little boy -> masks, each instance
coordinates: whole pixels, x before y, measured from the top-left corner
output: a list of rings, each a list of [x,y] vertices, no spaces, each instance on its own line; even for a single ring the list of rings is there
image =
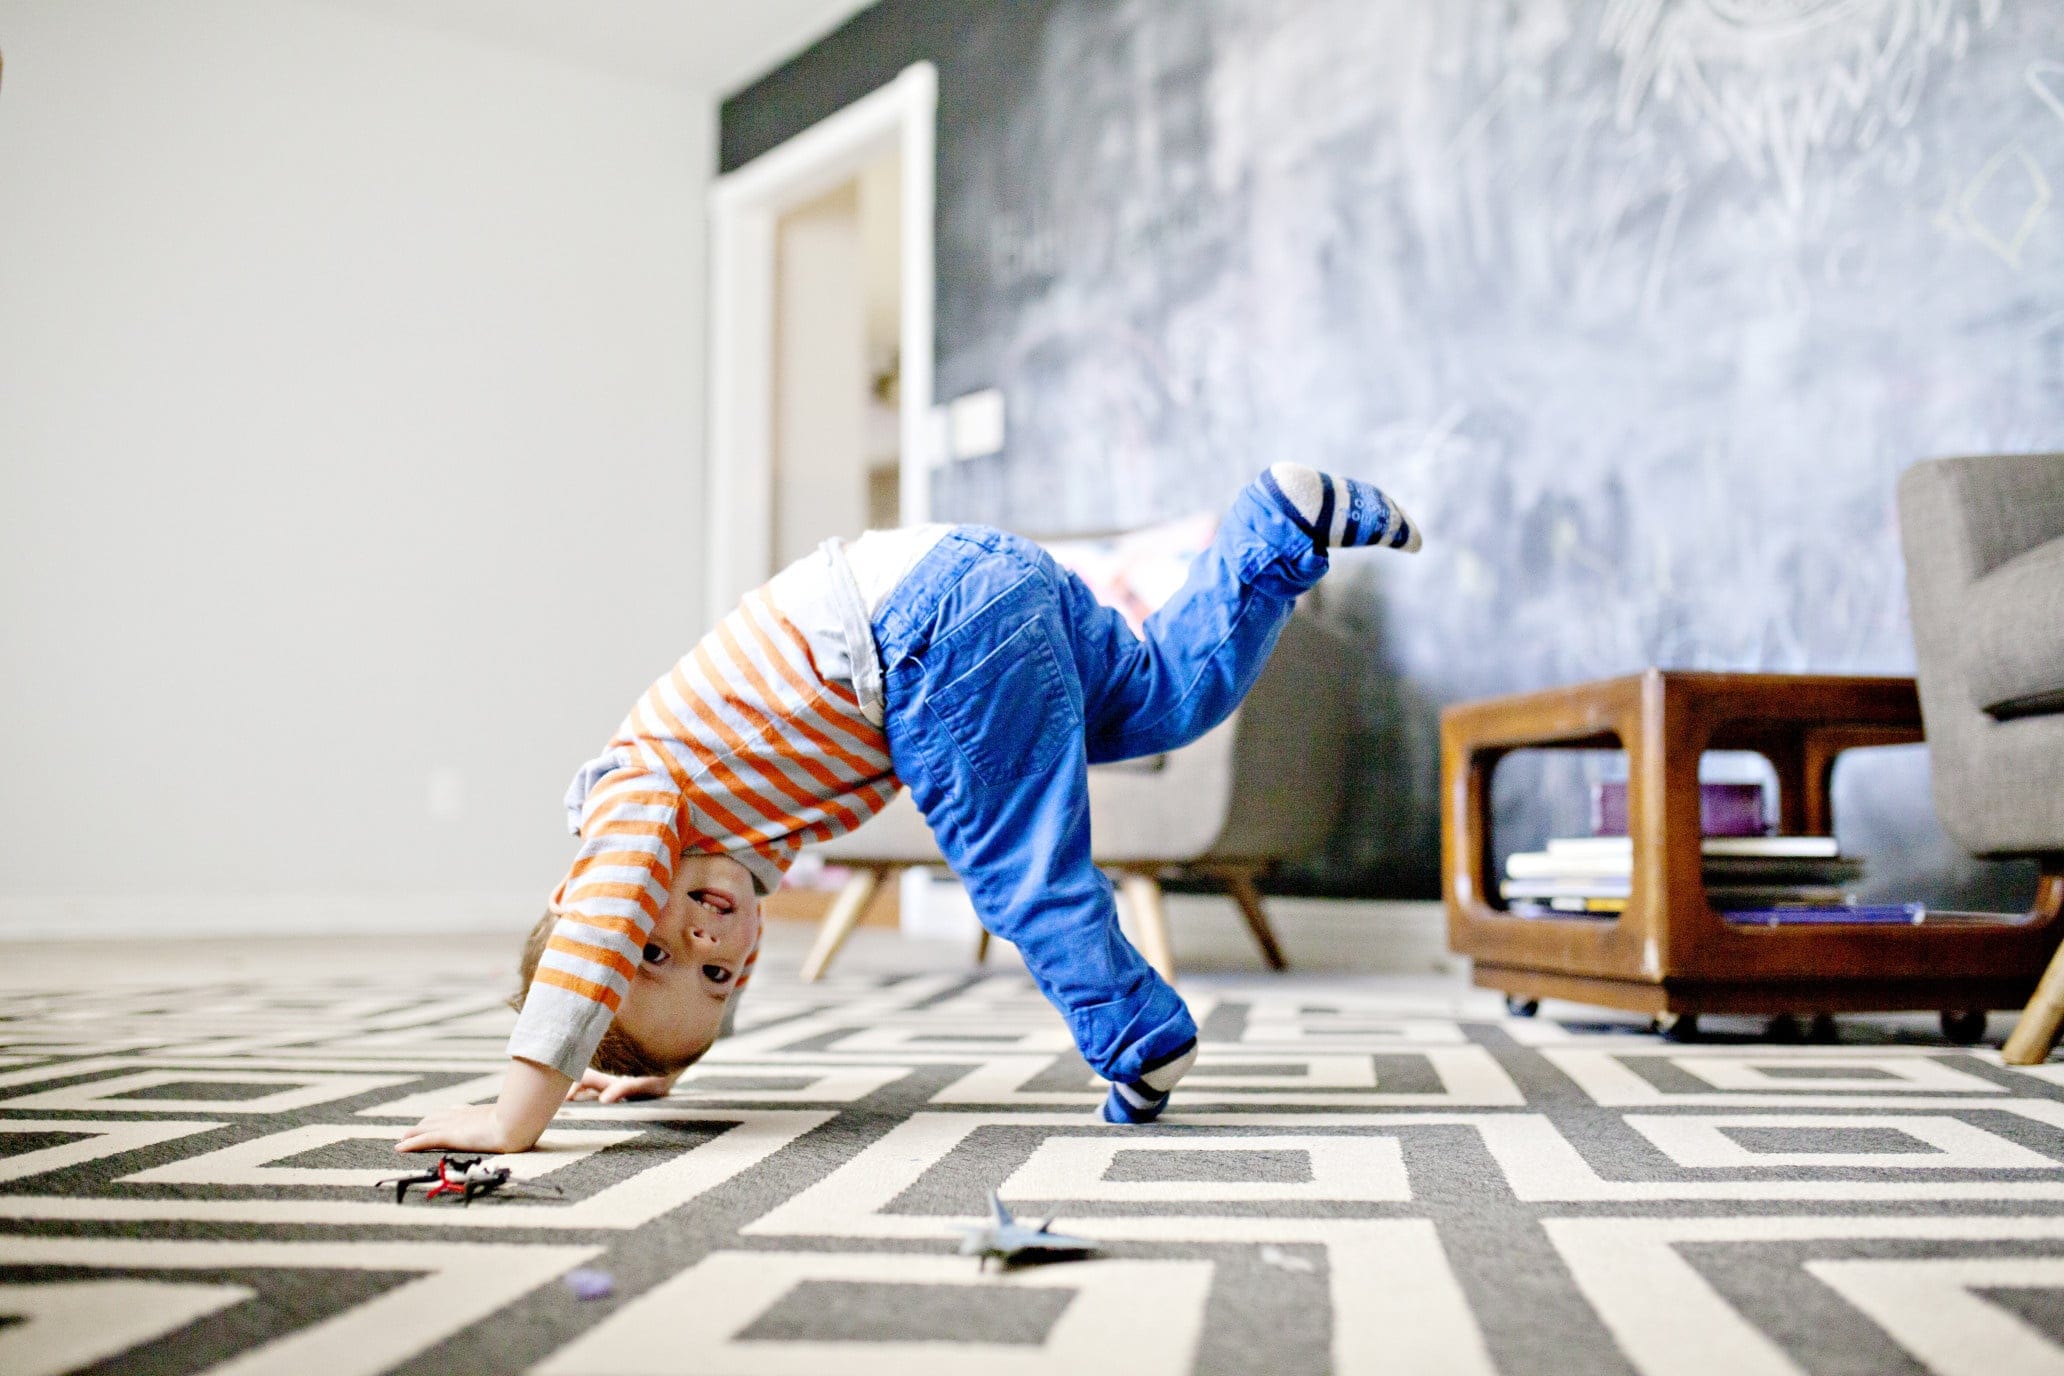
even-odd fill
[[[499,1101],[432,1114],[400,1141],[401,1150],[526,1151],[566,1097],[659,1094],[711,1044],[758,951],[758,897],[773,890],[802,845],[856,829],[906,785],[987,928],[1017,946],[1039,988],[1062,1014],[1083,1057],[1111,1086],[1102,1117],[1129,1124],[1156,1118],[1196,1054],[1196,1026],[1183,1002],[1120,934],[1109,884],[1091,862],[1086,767],[1176,749],[1223,721],[1253,685],[1299,595],[1320,580],[1337,545],[1419,549],[1420,533],[1375,486],[1280,463],[1242,490],[1177,595],[1145,623],[1143,638],[1030,541],[985,527],[931,525],[830,542],[748,597],[635,705],[606,752],[578,773],[565,802],[583,847],[526,948],[526,988]]]

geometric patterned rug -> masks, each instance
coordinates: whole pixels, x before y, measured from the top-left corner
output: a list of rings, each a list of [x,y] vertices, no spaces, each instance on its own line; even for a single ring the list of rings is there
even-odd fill
[[[297,982],[217,980],[111,992],[0,995],[0,1373],[653,1373],[1278,1372],[2002,1373],[2064,1370],[2064,1065],[2010,1070],[1989,1050],[1948,1047],[1915,1020],[1844,1019],[1841,1045],[1671,1044],[1622,1026],[1504,1018],[1481,996],[1368,992],[1274,976],[1187,989],[1205,1032],[1200,1060],[1159,1125],[1118,1129],[1094,1121],[1100,1090],[1022,974],[839,975],[809,987],[763,964],[739,1028],[662,1103],[568,1107],[518,1170],[564,1196],[396,1203],[370,1185],[413,1165],[390,1142],[429,1107],[491,1096],[510,1019],[497,984],[399,970]],[[1097,1258],[997,1272],[955,1254],[957,1225],[982,1219],[993,1188],[1020,1214],[1101,1243]],[[575,1267],[608,1272],[614,1294],[583,1301],[563,1279]]]

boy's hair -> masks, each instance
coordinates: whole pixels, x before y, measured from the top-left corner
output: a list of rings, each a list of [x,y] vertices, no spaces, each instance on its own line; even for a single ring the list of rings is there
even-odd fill
[[[655,1055],[612,1022],[590,1059],[592,1067],[605,1073],[625,1077],[657,1077],[673,1074],[701,1058],[700,1050],[674,1063]],[[558,918],[557,913],[547,910],[534,925],[525,941],[520,962],[520,984],[516,993],[507,1000],[509,1007],[520,1011]]]

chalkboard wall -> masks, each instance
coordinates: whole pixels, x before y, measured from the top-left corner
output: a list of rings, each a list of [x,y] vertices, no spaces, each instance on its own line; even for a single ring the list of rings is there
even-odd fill
[[[996,385],[1008,398],[1006,452],[940,471],[934,497],[941,516],[1049,532],[1142,524],[1219,503],[1263,464],[1288,457],[1375,480],[1398,496],[1427,531],[1424,554],[1339,559],[1316,608],[1367,653],[1348,814],[1326,853],[1292,871],[1292,885],[1342,893],[1437,893],[1436,732],[1441,702],[1661,666],[1906,673],[1913,662],[1892,504],[1896,472],[1925,455],[2064,448],[2064,42],[2064,3],[2035,0],[885,0],[722,106],[722,162],[728,171],[925,58],[939,68],[937,379],[941,399]],[[1882,882],[1941,896],[2013,890],[1960,865],[1932,826],[1922,757],[1880,760],[1840,781]],[[1523,767],[1501,788],[1502,817],[1521,838],[1567,827],[1583,791],[1569,769]]]

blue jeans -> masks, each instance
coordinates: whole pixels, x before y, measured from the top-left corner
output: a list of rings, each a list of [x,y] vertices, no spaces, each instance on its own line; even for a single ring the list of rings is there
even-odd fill
[[[892,760],[988,930],[1017,946],[1041,991],[1062,1013],[1085,1060],[1106,1079],[1133,1080],[1197,1035],[1187,1007],[1121,934],[1109,883],[1092,863],[1087,766],[1173,750],[1221,723],[1250,691],[1299,595],[1322,577],[1328,562],[1272,501],[1252,486],[1242,491],[1176,596],[1146,622],[1143,638],[1029,540],[985,527],[958,527],[925,555],[884,603],[872,622],[884,669],[886,727]]]

